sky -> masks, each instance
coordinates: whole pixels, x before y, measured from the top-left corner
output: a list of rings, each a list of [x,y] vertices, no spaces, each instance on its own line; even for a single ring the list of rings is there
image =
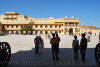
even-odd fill
[[[86,25],[86,24],[90,24],[99,28],[100,28],[100,19],[99,21],[100,17],[100,0],[0,0],[0,15],[6,12],[16,12],[20,14],[25,15],[29,17],[36,18],[46,18],[51,17],[60,18],[64,18],[66,15],[69,19],[71,16],[75,16],[73,17],[76,18],[79,20],[79,24]]]

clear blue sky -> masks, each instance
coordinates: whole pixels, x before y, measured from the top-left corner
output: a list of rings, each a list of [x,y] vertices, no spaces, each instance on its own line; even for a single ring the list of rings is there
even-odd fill
[[[46,18],[52,16],[56,18],[61,18],[65,16],[67,16],[69,18],[72,16],[74,16],[74,18],[78,18],[80,22],[80,24],[86,25],[84,24],[90,24],[92,25],[100,28],[100,0],[0,0],[0,14],[2,14],[6,12],[19,12],[17,13],[22,14],[30,17],[37,18]]]

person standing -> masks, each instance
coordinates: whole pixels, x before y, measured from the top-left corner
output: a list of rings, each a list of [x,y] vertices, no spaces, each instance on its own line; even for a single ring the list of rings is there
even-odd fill
[[[99,43],[100,41],[100,31],[99,33]]]
[[[39,53],[42,53],[42,51],[44,47],[44,43],[42,38],[41,37],[40,35],[39,38]]]
[[[50,42],[52,49],[52,57],[53,61],[59,61],[58,52],[57,50],[59,49],[57,49],[58,47],[57,43],[58,45],[58,39],[56,38],[54,33],[52,34],[53,38],[51,38]]]
[[[83,63],[85,61],[85,57],[87,46],[87,39],[85,37],[85,32],[84,34],[83,32],[82,37],[80,44],[80,51]]]
[[[50,32],[49,37],[50,40],[52,38],[52,34]]]
[[[39,39],[37,35],[35,39],[34,38],[35,48],[35,54],[38,54],[39,52]]]
[[[74,36],[74,39],[72,43],[72,47],[74,51],[74,59],[77,60],[78,59],[78,55],[79,43],[79,39],[78,41],[77,36]]]
[[[59,48],[60,36],[59,38],[58,34],[56,34],[56,37],[58,40],[57,48],[58,50],[57,50],[59,54],[59,49]]]

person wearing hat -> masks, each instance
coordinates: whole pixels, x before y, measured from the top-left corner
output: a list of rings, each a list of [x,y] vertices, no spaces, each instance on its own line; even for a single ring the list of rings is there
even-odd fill
[[[85,57],[87,46],[87,39],[85,37],[85,33],[83,33],[82,36],[80,43],[80,51],[83,63],[85,61]]]

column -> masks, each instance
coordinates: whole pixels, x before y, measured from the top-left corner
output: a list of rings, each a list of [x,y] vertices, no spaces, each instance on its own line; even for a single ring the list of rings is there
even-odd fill
[[[75,28],[73,28],[73,34],[75,34]]]

